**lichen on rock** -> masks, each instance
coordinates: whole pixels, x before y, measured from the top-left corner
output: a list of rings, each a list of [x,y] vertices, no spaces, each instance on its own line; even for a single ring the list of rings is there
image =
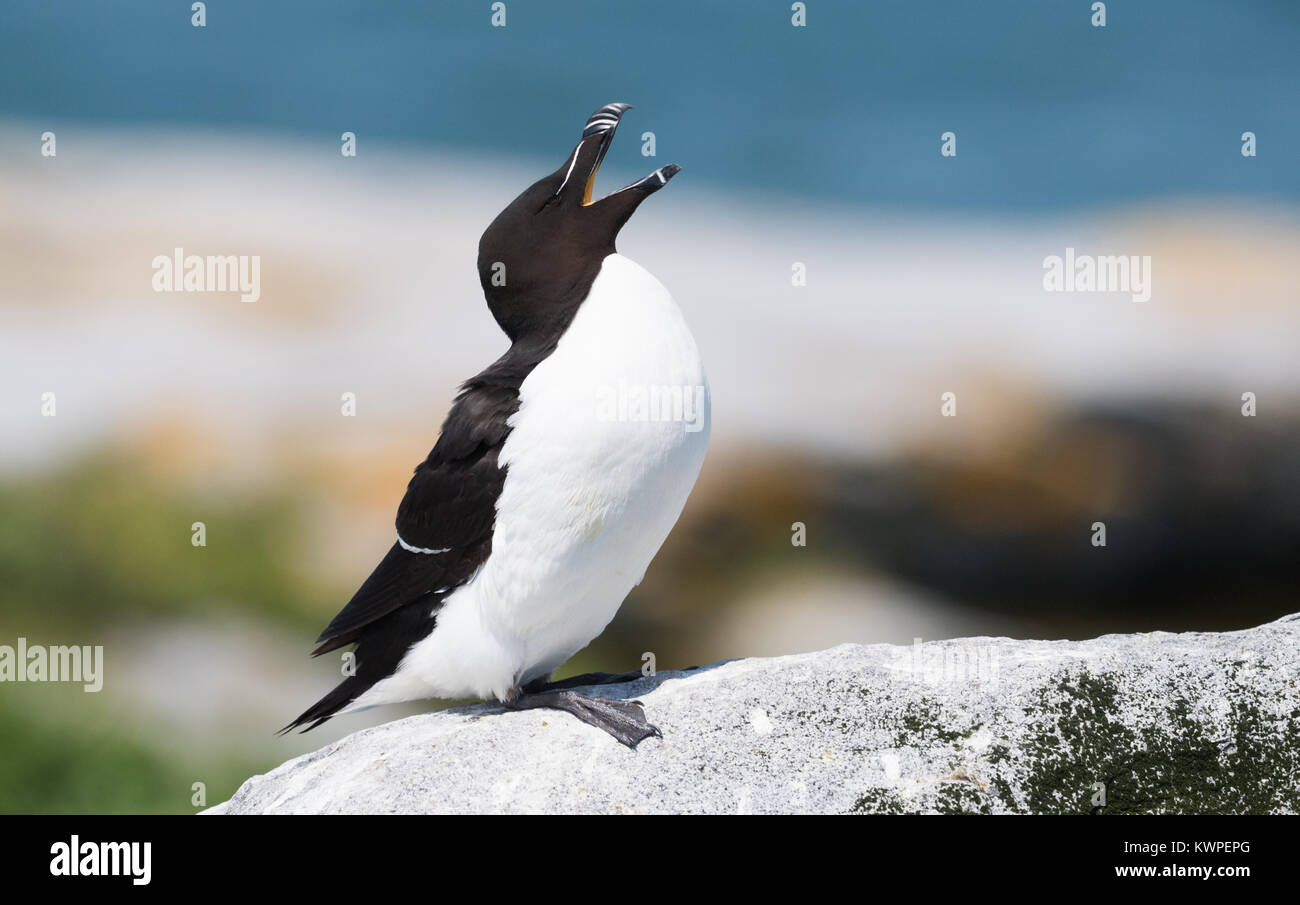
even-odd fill
[[[248,781],[213,813],[689,812],[694,813],[1297,813],[1300,802],[1300,615],[1253,629],[1226,633],[1113,635],[1082,642],[971,638],[914,645],[845,645],[817,653],[726,662],[687,672],[668,672],[591,692],[640,699],[663,734],[632,751],[565,714],[537,711],[508,713],[488,703],[421,715],[362,731]]]

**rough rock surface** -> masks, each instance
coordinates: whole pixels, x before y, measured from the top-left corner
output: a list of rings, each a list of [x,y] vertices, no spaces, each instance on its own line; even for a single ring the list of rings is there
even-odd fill
[[[845,645],[821,652],[768,659],[737,660],[686,672],[667,672],[598,693],[643,699],[648,716],[664,733],[632,751],[563,712],[509,712],[488,703],[421,715],[357,733],[245,782],[233,797],[208,813],[691,812],[972,813],[1300,812],[1300,614],[1255,629],[1226,633],[1112,635],[1081,643],[979,638],[924,643],[913,647]]]

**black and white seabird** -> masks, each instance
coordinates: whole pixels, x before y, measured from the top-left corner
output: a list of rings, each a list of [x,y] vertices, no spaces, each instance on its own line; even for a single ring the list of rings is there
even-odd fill
[[[557,171],[533,184],[499,214],[480,239],[477,269],[490,311],[512,344],[503,356],[462,386],[432,451],[416,469],[397,512],[395,542],[377,567],[319,637],[315,656],[355,643],[355,672],[285,728],[314,728],[334,715],[381,704],[433,698],[495,698],[511,710],[544,707],[564,710],[632,747],[658,730],[647,721],[640,702],[583,696],[572,690],[605,674],[550,683],[551,672],[602,633],[631,589],[637,585],[680,514],[704,460],[709,434],[708,386],[694,339],[668,290],[645,269],[615,251],[615,237],[642,201],[665,185],[681,168],[671,164],[592,202],[593,181],[628,104],[602,106],[588,120],[577,145]],[[701,401],[693,420],[615,415],[598,403],[602,394],[675,389]]]

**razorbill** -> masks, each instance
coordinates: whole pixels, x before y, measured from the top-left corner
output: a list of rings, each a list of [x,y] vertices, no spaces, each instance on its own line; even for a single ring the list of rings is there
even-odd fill
[[[704,460],[709,434],[709,391],[696,343],[671,295],[654,276],[615,250],[615,237],[642,201],[665,185],[681,168],[671,164],[593,202],[593,181],[628,104],[602,106],[588,119],[579,142],[557,170],[526,189],[490,223],[479,243],[478,272],[491,314],[512,343],[501,358],[463,384],[430,454],[416,468],[396,516],[396,536],[389,552],[320,636],[314,657],[355,643],[354,672],[284,729],[316,727],[334,715],[382,704],[432,698],[495,698],[508,709],[553,708],[564,710],[632,747],[659,730],[647,722],[641,702],[582,696],[574,687],[637,676],[592,674],[551,684],[551,673],[602,632],[644,573],[681,512]]]

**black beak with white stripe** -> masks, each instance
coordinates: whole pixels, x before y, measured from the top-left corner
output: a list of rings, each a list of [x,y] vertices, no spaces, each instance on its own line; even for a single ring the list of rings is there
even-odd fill
[[[624,103],[612,103],[600,108],[588,119],[580,141],[571,155],[563,178],[551,200],[560,201],[576,197],[577,187],[581,186],[581,206],[586,207],[607,205],[595,213],[603,213],[607,210],[626,209],[628,216],[642,200],[660,189],[682,169],[674,163],[660,168],[632,183],[593,202],[591,198],[597,173],[611,144],[623,114],[634,108]]]
[[[608,255],[615,253],[618,234],[641,203],[664,186],[682,169],[675,164],[666,165],[627,185],[592,201],[595,179],[623,116],[633,108],[623,102],[603,106],[588,118],[577,144],[556,171],[533,184],[508,205],[489,226],[480,240],[478,263],[481,284],[494,317],[512,340],[529,333],[546,333],[548,326],[566,324]]]

